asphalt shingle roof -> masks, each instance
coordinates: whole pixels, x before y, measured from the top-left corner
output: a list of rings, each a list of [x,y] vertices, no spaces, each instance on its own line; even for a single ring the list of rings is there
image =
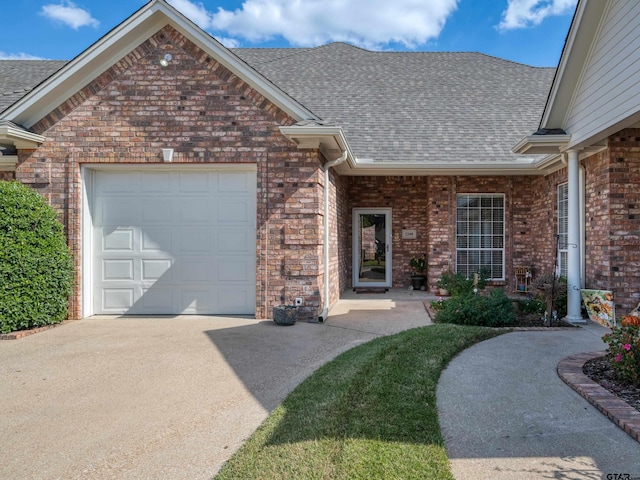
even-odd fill
[[[316,48],[282,49],[232,49],[234,53],[325,122],[342,127],[356,157],[378,161],[425,162],[442,162],[513,161],[515,156],[510,150],[521,138],[537,130],[555,70],[524,65],[478,53],[424,52],[372,52],[342,43],[333,43]],[[0,113],[64,65],[65,61],[40,61],[0,60]]]
[[[233,49],[235,53],[291,96],[325,121],[342,127],[356,157],[373,159],[378,161],[433,162],[513,161],[515,156],[510,150],[521,138],[537,129],[556,69],[532,67],[477,53],[419,52],[372,52],[342,43],[333,43],[312,49],[288,49],[289,55],[278,56],[279,49]]]
[[[0,113],[25,95],[40,83],[58,70],[67,63],[67,61],[45,60],[2,60],[0,63]]]

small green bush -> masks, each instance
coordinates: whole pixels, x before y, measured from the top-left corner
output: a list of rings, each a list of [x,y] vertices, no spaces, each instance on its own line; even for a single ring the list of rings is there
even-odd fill
[[[56,219],[56,213],[39,194],[24,185],[14,181],[10,182],[0,181],[0,332],[4,333],[57,323],[65,319],[68,314],[68,298],[72,292],[74,276],[72,257],[63,232],[63,227]]]
[[[474,285],[475,279],[473,275],[466,277],[459,273],[455,273],[449,270],[443,273],[437,283],[438,288],[442,288],[447,290],[451,296],[469,295],[474,293],[474,289],[481,291],[486,287],[488,279],[489,271],[485,268],[481,268],[478,273],[477,283]]]
[[[567,314],[568,292],[568,284],[567,277],[563,276],[559,277],[549,274],[536,278],[532,283],[532,288],[535,290],[540,290],[542,293],[537,294],[535,298],[545,303],[545,311],[547,303],[551,299],[552,283],[555,278],[554,297],[554,305],[557,312],[558,318],[564,318]]]
[[[543,315],[546,309],[546,303],[542,297],[537,296],[532,299],[521,300],[518,301],[518,307],[521,312],[525,314],[538,314]]]
[[[454,296],[441,302],[434,302],[436,313],[435,322],[442,323],[495,327],[509,326],[514,324],[516,318],[514,304],[506,295],[502,289],[494,289],[487,295],[470,294]]]
[[[608,344],[606,356],[614,370],[623,378],[637,386],[640,386],[640,327],[630,325],[613,328],[611,333],[604,335],[603,340]]]

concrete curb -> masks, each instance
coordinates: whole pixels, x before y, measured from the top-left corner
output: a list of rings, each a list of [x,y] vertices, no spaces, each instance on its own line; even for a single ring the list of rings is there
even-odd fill
[[[583,367],[586,362],[595,358],[605,356],[606,351],[574,354],[564,359],[558,364],[557,371],[560,378],[574,390],[582,396],[635,440],[640,442],[640,412],[598,384],[583,373]]]

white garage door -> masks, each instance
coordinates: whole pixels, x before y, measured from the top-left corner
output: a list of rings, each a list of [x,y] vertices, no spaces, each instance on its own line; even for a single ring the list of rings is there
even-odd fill
[[[211,171],[95,171],[93,178],[92,210],[93,236],[93,307],[96,314],[255,314],[256,200],[256,170],[219,170]]]

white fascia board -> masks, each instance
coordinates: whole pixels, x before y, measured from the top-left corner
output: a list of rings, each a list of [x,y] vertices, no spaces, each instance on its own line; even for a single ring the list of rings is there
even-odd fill
[[[18,149],[35,149],[46,140],[46,137],[16,127],[11,125],[0,125],[0,141],[5,139],[14,145]]]
[[[455,163],[437,162],[425,163],[393,162],[382,162],[371,159],[356,158],[354,164],[350,169],[343,166],[337,167],[339,174],[357,176],[372,175],[395,175],[416,176],[439,175],[472,175],[477,176],[500,175],[539,175],[546,174],[549,166],[541,163],[547,158],[533,158],[523,158],[510,162],[479,162]]]
[[[325,156],[330,161],[341,156],[346,150],[347,154],[347,162],[352,165],[355,158],[351,150],[341,127],[331,126],[302,126],[295,125],[279,127],[282,134],[298,145],[298,148],[304,149],[309,148],[319,148]],[[332,146],[338,151],[335,155],[331,154]]]
[[[30,127],[132,51],[166,25],[170,24],[197,45],[275,104],[297,120],[316,118],[313,114],[299,104],[229,51],[212,37],[165,2],[154,0],[139,10],[87,49],[11,107],[5,111],[3,117],[22,125]]]
[[[523,155],[526,154],[532,155],[545,154],[556,154],[564,149],[568,145],[571,140],[571,135],[566,134],[562,135],[534,135],[536,134],[526,136],[512,148],[512,152]]]
[[[540,128],[563,128],[567,114],[573,102],[576,88],[580,81],[595,38],[600,28],[603,12],[609,2],[602,0],[579,0],[570,29],[568,34],[540,123]]]
[[[18,155],[10,155],[4,156],[0,155],[0,171],[15,171],[18,161]]]

